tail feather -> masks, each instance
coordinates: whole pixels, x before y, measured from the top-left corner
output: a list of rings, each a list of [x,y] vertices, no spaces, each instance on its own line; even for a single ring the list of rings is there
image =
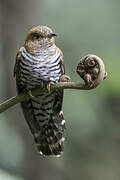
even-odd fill
[[[43,129],[43,133],[41,134],[42,133],[36,134],[34,134],[34,138],[37,146],[38,151],[42,154],[47,155],[58,155],[62,154],[63,150],[63,145],[65,138],[64,139],[65,124],[65,120],[63,119],[63,115],[62,110],[59,114],[59,120],[58,118],[59,123],[57,125],[52,118],[49,124],[50,125],[45,125],[45,127]]]
[[[55,92],[52,93],[53,97],[53,101],[51,95],[48,100],[49,105],[47,102],[46,96],[48,96],[48,94],[43,95],[42,98],[42,99],[36,97],[34,100],[30,99],[27,101],[21,103],[24,115],[27,122],[34,137],[35,142],[38,150],[40,154],[47,155],[54,155],[58,156],[58,155],[62,154],[63,150],[63,144],[65,139],[64,136],[65,131],[66,127],[65,126],[65,122],[62,110],[61,109],[62,100],[62,96],[53,96],[56,95]],[[60,102],[58,98],[57,100],[55,99],[59,97],[61,97]]]

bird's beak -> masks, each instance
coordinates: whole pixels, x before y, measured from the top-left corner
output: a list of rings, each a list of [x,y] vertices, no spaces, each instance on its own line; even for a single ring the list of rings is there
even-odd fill
[[[53,37],[58,36],[54,33],[52,33],[51,36]]]

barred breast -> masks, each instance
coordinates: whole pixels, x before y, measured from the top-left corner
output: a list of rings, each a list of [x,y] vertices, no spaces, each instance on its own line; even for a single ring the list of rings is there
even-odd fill
[[[32,133],[39,152],[44,155],[59,155],[63,152],[63,148],[65,125],[65,121],[63,115],[62,108],[63,94],[63,90],[52,90],[50,93],[46,91],[41,91],[41,93],[37,96],[27,101],[21,103],[21,104],[25,118],[29,126]],[[64,67],[62,67],[61,61],[63,57],[62,58],[61,51],[58,49],[54,50],[55,53],[51,53],[51,49],[50,51],[51,55],[45,52],[43,52],[37,56],[33,56],[26,51],[25,47],[22,47],[18,53],[15,67],[16,83],[17,85],[18,93],[41,86],[41,82],[47,83],[52,81],[53,82],[58,82],[60,78],[61,75],[64,74]]]
[[[22,83],[24,83],[27,87],[29,89],[36,87],[37,85],[40,86],[40,81],[42,80],[46,82],[52,81],[53,82],[58,82],[60,77],[61,76],[63,72],[62,71],[60,62],[61,60],[60,54],[61,53],[57,52],[52,56],[51,56],[44,54],[40,56],[36,57],[32,56],[23,48],[23,50],[21,54],[21,59],[19,63],[20,63],[20,77],[19,77]]]

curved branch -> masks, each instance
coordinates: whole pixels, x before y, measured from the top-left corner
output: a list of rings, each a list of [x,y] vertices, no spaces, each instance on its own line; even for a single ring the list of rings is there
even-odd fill
[[[77,72],[82,79],[83,79],[85,83],[84,84],[73,82],[61,82],[53,84],[51,84],[51,90],[54,89],[59,89],[57,88],[64,89],[70,89],[87,90],[93,89],[95,88],[106,78],[107,74],[105,71],[104,63],[103,62],[98,56],[94,55],[89,55],[85,56],[81,59],[80,60],[77,67]],[[0,105],[0,113],[4,112],[4,111],[13,106],[21,102],[29,99],[30,97],[27,92],[25,93],[23,93],[9,99],[1,104]],[[40,95],[38,94],[42,91],[44,91],[47,89],[43,89],[39,88],[40,89],[35,89],[31,91],[33,96]],[[94,63],[95,61],[95,65]]]

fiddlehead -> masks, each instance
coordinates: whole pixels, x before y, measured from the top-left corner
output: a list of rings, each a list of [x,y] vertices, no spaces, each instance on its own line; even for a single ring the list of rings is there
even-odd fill
[[[84,80],[86,86],[90,88],[91,89],[96,87],[106,78],[107,74],[105,71],[105,67],[103,62],[98,56],[94,55],[87,55],[80,59],[80,60],[77,67],[76,71],[80,77]]]

